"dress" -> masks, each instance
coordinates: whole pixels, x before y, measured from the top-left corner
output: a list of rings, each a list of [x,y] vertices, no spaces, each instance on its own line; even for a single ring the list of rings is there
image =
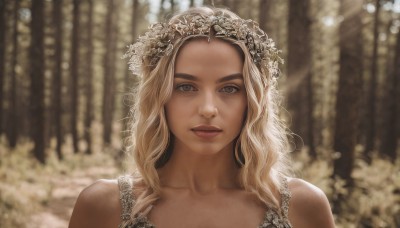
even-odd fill
[[[122,209],[121,219],[122,221],[118,228],[156,228],[145,216],[137,217],[132,220],[130,215],[135,202],[132,191],[132,181],[130,177],[126,175],[118,178],[118,182],[120,193],[120,198]],[[291,196],[288,186],[287,180],[283,177],[283,186],[281,190],[280,190],[282,202],[281,203],[281,208],[282,214],[272,209],[268,209],[265,213],[264,219],[258,228],[293,228],[288,219],[288,215],[289,203]]]

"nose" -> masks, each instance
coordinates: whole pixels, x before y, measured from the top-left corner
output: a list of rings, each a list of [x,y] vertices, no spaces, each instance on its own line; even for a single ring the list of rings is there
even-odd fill
[[[218,114],[218,110],[216,104],[216,99],[212,93],[213,92],[208,92],[201,96],[201,101],[199,107],[199,114],[203,117],[209,119],[214,117]]]

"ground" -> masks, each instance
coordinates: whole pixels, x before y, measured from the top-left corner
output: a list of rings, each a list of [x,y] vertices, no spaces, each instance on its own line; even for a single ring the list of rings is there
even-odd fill
[[[32,215],[29,227],[38,228],[46,227],[59,228],[63,228],[68,227],[68,223],[76,200],[82,189],[89,185],[99,178],[114,177],[118,172],[116,168],[111,166],[112,167],[92,167],[79,170],[67,175],[65,174],[61,179],[59,176],[55,176],[50,179],[54,186],[51,192],[51,196],[43,209]]]

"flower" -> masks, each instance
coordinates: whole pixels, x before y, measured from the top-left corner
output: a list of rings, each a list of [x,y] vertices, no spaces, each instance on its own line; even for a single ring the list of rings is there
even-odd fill
[[[279,56],[281,51],[276,48],[274,42],[269,38],[265,32],[260,29],[257,23],[251,20],[245,20],[238,18],[233,18],[226,15],[221,12],[211,16],[196,14],[185,15],[169,24],[165,23],[156,23],[151,25],[146,33],[138,38],[137,42],[129,47],[123,58],[129,58],[129,68],[134,74],[139,75],[144,63],[147,63],[146,66],[155,66],[163,56],[167,56],[171,54],[174,47],[173,45],[176,40],[180,38],[201,36],[225,37],[234,39],[245,44],[251,56],[253,61],[260,69],[263,68],[267,70],[271,76],[275,78],[279,75],[279,64],[284,62]]]

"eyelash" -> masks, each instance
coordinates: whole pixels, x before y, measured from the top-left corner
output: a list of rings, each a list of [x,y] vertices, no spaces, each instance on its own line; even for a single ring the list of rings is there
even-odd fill
[[[232,89],[235,91],[233,92],[227,92],[225,91],[225,93],[229,94],[233,94],[239,92],[240,90],[240,88],[236,86],[227,86],[223,87],[220,91],[224,90],[227,88]]]
[[[176,86],[176,90],[182,92],[193,92],[198,90],[193,86],[194,85],[189,84],[180,84]],[[229,94],[233,94],[239,92],[240,90],[241,89],[237,86],[230,85],[226,86],[225,86],[218,91]],[[228,92],[226,91],[227,87],[228,89],[232,89],[235,91],[231,92]],[[190,89],[188,90],[183,89],[184,87],[190,87]],[[187,89],[189,88],[185,88]]]
[[[180,84],[176,86],[176,90],[180,91],[181,92],[191,92],[196,91],[195,87],[193,85],[189,84]],[[190,86],[191,89],[189,90],[184,90],[183,88],[187,86]]]

